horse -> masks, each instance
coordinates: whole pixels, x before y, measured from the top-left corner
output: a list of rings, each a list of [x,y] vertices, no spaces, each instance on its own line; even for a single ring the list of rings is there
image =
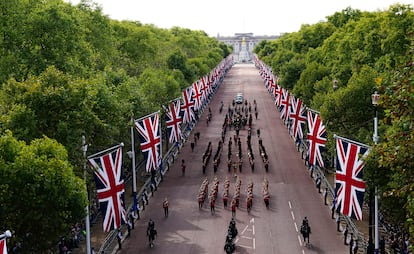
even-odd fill
[[[307,243],[307,244],[311,243],[309,241],[309,237],[311,233],[311,228],[308,223],[307,225],[306,222],[304,225],[303,223],[300,229],[300,231],[303,237],[305,244]]]

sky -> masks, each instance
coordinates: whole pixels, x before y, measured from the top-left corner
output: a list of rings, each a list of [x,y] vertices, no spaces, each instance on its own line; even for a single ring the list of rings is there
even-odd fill
[[[105,15],[112,19],[138,21],[144,24],[152,24],[159,28],[170,28],[175,26],[195,30],[202,30],[212,37],[221,36],[232,36],[236,33],[252,33],[256,35],[279,35],[285,33],[297,32],[304,23],[310,25],[326,20],[326,16],[330,16],[349,7],[363,11],[374,11],[388,9],[390,5],[398,3],[414,5],[414,0],[278,0],[172,0],[92,0],[101,6]],[[81,0],[64,0],[76,5]]]

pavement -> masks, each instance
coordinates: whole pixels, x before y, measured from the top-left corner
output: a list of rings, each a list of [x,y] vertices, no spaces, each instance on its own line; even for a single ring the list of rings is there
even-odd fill
[[[205,110],[200,120],[193,131],[202,133],[192,153],[189,141],[183,147],[176,159],[179,162],[184,159],[186,163],[186,174],[182,176],[180,163],[175,163],[171,167],[141,216],[141,220],[137,221],[130,237],[125,239],[118,253],[224,253],[224,246],[228,225],[232,216],[230,208],[224,208],[221,197],[223,190],[223,183],[226,178],[230,180],[230,199],[233,195],[236,177],[241,180],[241,192],[240,206],[236,212],[236,226],[239,233],[234,241],[236,245],[236,253],[349,253],[349,247],[344,245],[342,233],[337,231],[335,221],[331,219],[329,207],[324,205],[322,194],[317,191],[306,167],[276,109],[270,96],[253,64],[236,64],[229,72],[208,106],[212,112],[212,120],[207,125],[206,118],[209,110]],[[252,104],[256,99],[258,111],[258,119],[253,118],[251,143],[255,160],[255,169],[253,173],[248,165],[247,154],[247,127],[240,131],[243,159],[243,171],[235,174],[227,170],[228,139],[236,133],[233,129],[227,131],[218,169],[214,174],[211,158],[204,175],[202,171],[202,156],[210,141],[213,147],[212,157],[216,152],[221,135],[222,126],[227,109],[238,92],[243,94],[245,99]],[[213,215],[205,202],[203,209],[198,207],[197,197],[202,181],[207,178],[211,184],[214,178],[220,180],[216,210]],[[305,215],[309,220],[312,230],[310,245],[305,245],[299,232],[300,225]],[[154,220],[158,234],[153,248],[149,247],[146,235],[146,225],[150,218]],[[263,144],[269,157],[269,172],[265,171],[259,152],[257,129],[259,129]],[[269,181],[270,207],[266,209],[262,196],[262,184],[265,177]],[[249,182],[253,182],[253,206],[249,214],[246,207],[247,186]],[[170,205],[168,218],[164,216],[162,201],[167,197]],[[222,101],[225,109],[220,113],[218,109]],[[234,155],[237,147],[233,143],[232,151]]]

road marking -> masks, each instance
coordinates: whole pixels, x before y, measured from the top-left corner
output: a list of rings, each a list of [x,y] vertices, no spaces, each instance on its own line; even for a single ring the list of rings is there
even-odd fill
[[[303,249],[304,245],[304,243],[302,243],[301,234],[299,233],[299,229],[297,224],[295,218],[292,205],[290,201],[288,201],[289,206],[291,214],[291,215],[295,229],[297,233],[297,236],[299,244],[302,248],[302,254],[305,254],[305,250]]]
[[[255,249],[252,247],[239,244],[238,245],[238,246],[250,249]]]
[[[246,225],[244,229],[241,233],[242,234],[244,234],[248,227],[248,225]]]
[[[249,222],[243,229],[239,235],[235,240],[234,243],[242,247],[255,250],[255,231],[254,218],[253,218],[249,220]]]
[[[302,247],[302,242],[300,237],[301,236],[297,235],[300,247],[301,245]]]

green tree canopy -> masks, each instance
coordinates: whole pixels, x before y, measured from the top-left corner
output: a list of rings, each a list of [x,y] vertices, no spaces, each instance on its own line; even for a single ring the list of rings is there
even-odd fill
[[[0,163],[1,167],[0,174],[0,219],[5,227],[13,231],[13,242],[23,242],[23,253],[42,253],[54,246],[56,242],[56,236],[65,235],[73,224],[79,222],[85,214],[85,208],[87,203],[86,188],[84,181],[74,175],[73,169],[68,160],[67,152],[63,146],[48,138],[35,139],[28,145],[21,141],[17,141],[9,131],[0,137]]]

